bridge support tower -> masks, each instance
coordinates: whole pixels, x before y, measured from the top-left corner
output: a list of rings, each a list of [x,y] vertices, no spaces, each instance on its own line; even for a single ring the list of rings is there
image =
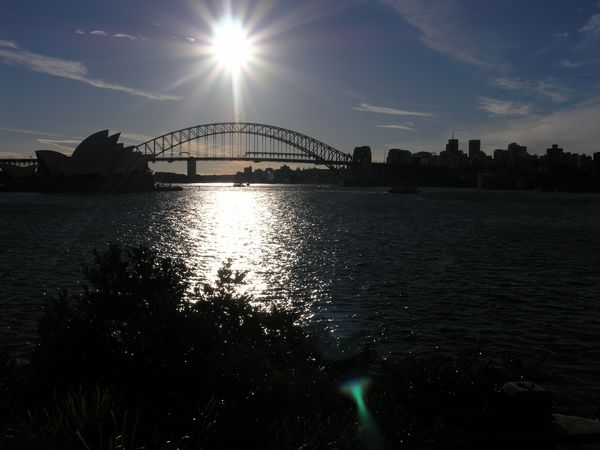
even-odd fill
[[[197,160],[191,157],[187,159],[187,176],[190,178],[195,177],[197,173],[196,161]]]

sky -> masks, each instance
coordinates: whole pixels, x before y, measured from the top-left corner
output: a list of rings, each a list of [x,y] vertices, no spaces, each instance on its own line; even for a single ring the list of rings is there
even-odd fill
[[[33,0],[4,0],[0,17],[0,157],[31,157],[36,149],[52,149],[69,154],[79,141],[101,128],[122,133],[122,142],[137,144],[170,131],[201,124],[238,120],[270,124],[301,132],[350,154],[355,146],[370,145],[375,160],[382,161],[388,148],[440,152],[453,131],[465,150],[469,139],[481,139],[486,154],[515,142],[528,146],[529,153],[541,154],[555,142],[571,152],[591,154],[600,150],[600,3],[596,0],[298,0],[221,1],[173,0],[63,0],[56,2]],[[220,66],[209,49],[217,27],[230,17],[242,25],[253,49],[251,59],[235,76]]]

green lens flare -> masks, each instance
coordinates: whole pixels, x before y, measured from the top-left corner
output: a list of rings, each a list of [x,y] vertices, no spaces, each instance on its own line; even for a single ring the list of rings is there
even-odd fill
[[[353,399],[357,407],[359,423],[359,427],[357,431],[359,436],[363,442],[365,448],[379,448],[380,440],[374,421],[366,405],[365,399],[365,395],[371,380],[367,377],[359,377],[361,378],[352,379],[340,385],[340,391]]]
[[[343,383],[340,387],[341,392],[345,394],[350,396],[355,402],[357,406],[358,412],[360,417],[368,416],[369,414],[365,401],[364,397],[367,389],[370,383],[369,379],[365,377],[360,377],[362,378],[353,379]]]

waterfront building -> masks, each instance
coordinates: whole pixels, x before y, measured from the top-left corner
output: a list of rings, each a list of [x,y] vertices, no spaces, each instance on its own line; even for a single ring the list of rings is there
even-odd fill
[[[59,152],[50,150],[39,150],[35,152],[39,163],[42,174],[52,177],[58,177],[63,176],[68,177],[76,175],[87,176],[94,175],[106,178],[115,175],[129,175],[133,173],[142,173],[148,171],[147,159],[141,153],[132,151],[134,147],[124,147],[123,143],[118,143],[120,133],[109,136],[109,130],[103,130],[93,134],[81,142],[70,157]]]
[[[83,140],[69,156],[59,152],[50,150],[39,150],[35,152],[37,157],[37,167],[33,166],[22,174],[17,174],[15,169],[7,169],[13,176],[3,183],[2,189],[12,191],[55,192],[138,192],[154,190],[154,181],[152,172],[148,169],[148,159],[141,152],[134,150],[134,146],[126,147],[118,141],[120,133],[109,135],[109,130],[102,130]]]
[[[459,143],[458,139],[455,139],[453,134],[452,138],[448,140],[445,151],[440,152],[439,158],[442,166],[456,168],[466,163],[466,156],[463,152],[459,150]]]
[[[453,133],[453,138],[449,139],[445,149],[448,152],[459,152],[459,140],[454,138],[454,134]]]
[[[412,158],[413,164],[417,165],[428,166],[433,166],[438,165],[438,156],[431,152],[421,151],[413,154]]]
[[[479,140],[469,140],[468,143],[468,155],[470,159],[476,159],[482,156],[483,156],[481,150],[481,141]]]
[[[529,155],[528,155],[526,146],[521,146],[515,142],[508,144],[508,152],[509,158],[513,161],[517,161],[522,159],[526,159]]]
[[[546,155],[548,164],[553,165],[561,165],[563,162],[564,152],[563,148],[560,148],[557,144],[553,144],[550,148],[546,149]]]
[[[509,159],[509,155],[508,150],[502,149],[498,149],[494,150],[493,155],[494,162],[496,166],[503,167],[508,166]]]
[[[370,146],[359,146],[354,148],[353,155],[353,159],[354,163],[361,164],[370,164],[372,161],[372,155]]]
[[[390,149],[387,154],[386,161],[387,164],[391,164],[408,165],[412,163],[412,154],[410,151],[401,149]]]
[[[578,155],[577,168],[580,169],[587,169],[593,167],[594,163],[592,157],[588,155]]]

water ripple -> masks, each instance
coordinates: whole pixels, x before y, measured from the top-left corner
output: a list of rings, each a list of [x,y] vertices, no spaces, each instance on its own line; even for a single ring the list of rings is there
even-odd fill
[[[373,342],[380,351],[450,351],[476,345],[491,351],[509,351],[548,366],[557,376],[556,389],[563,407],[575,410],[593,397],[600,398],[600,350],[600,315],[597,308],[600,297],[600,195],[582,195],[430,189],[417,196],[388,195],[380,189],[327,188],[287,186],[256,186],[242,189],[216,185],[189,185],[181,192],[121,195],[113,197],[66,194],[0,194],[0,337],[13,352],[31,346],[43,301],[41,291],[55,292],[57,288],[80,289],[81,266],[90,260],[92,249],[114,243],[151,246],[164,255],[183,258],[193,271],[195,282],[211,281],[224,261],[231,260],[235,269],[248,271],[246,289],[265,305],[276,302],[298,310],[313,333],[324,333],[332,339]]]

